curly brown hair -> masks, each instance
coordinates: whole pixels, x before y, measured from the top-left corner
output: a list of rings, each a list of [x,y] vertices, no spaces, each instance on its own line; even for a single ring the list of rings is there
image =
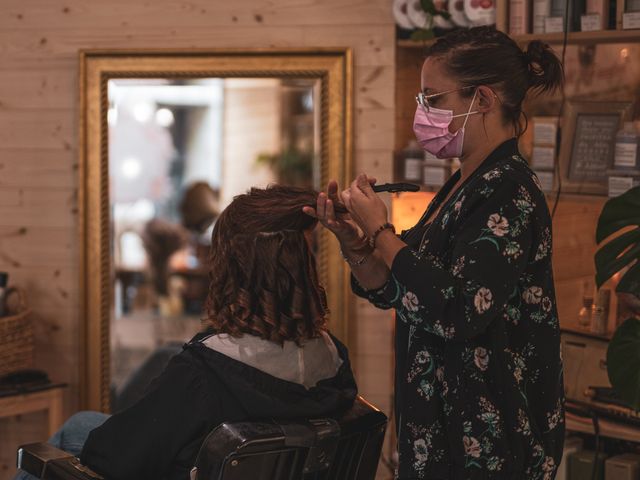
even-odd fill
[[[315,260],[305,235],[316,226],[317,220],[305,214],[301,207],[316,204],[317,192],[311,189],[277,185],[271,185],[265,189],[253,188],[246,194],[236,196],[230,205],[222,212],[213,229],[210,262],[210,286],[206,306],[206,318],[204,322],[217,333],[226,333],[236,337],[251,334],[281,344],[288,340],[301,344],[302,340],[316,337],[326,328],[327,306],[324,289],[319,283]]]

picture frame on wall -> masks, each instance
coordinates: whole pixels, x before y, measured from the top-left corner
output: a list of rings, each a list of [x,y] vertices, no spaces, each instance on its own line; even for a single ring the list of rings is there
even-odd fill
[[[566,105],[563,122],[564,128],[562,135],[559,163],[563,192],[576,194],[599,195],[607,195],[609,170],[613,167],[616,134],[622,126],[624,121],[631,118],[633,101],[619,101],[603,102],[569,100]]]

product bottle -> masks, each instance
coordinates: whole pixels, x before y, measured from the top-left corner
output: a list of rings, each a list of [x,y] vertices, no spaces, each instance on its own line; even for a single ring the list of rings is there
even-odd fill
[[[430,187],[440,188],[449,177],[450,168],[448,167],[449,159],[439,159],[434,155],[426,151],[424,153],[424,166],[422,183]]]
[[[591,299],[587,299],[583,298],[583,306],[580,310],[578,316],[578,323],[581,328],[586,329],[590,328],[591,322],[591,312],[593,303]]]
[[[623,128],[617,132],[615,144],[614,165],[616,169],[638,169],[638,150],[639,137],[632,122],[625,122]]]
[[[596,303],[592,308],[592,322],[591,329],[594,334],[603,335],[607,334],[609,310],[611,291],[608,289],[601,289],[598,293],[598,298]]]
[[[580,328],[587,330],[591,327],[592,315],[593,299],[594,301],[593,292],[593,287],[591,283],[586,280],[583,285],[583,306],[580,310],[578,316],[578,323]]]
[[[422,174],[424,159],[424,151],[415,140],[411,140],[402,153],[403,163],[403,174],[404,180],[408,182],[421,183],[422,181]]]
[[[6,308],[6,295],[7,289],[8,273],[4,272],[0,272],[0,317],[7,315]]]

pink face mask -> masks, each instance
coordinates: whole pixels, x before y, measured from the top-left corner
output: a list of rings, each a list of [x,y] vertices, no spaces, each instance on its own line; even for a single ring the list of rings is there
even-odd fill
[[[431,107],[428,110],[423,104],[418,104],[414,118],[414,123],[413,127],[416,138],[423,149],[439,158],[447,158],[460,157],[462,154],[464,135],[464,131],[469,115],[479,113],[476,111],[471,111],[472,106],[477,94],[477,89],[466,114],[453,115],[453,111],[449,110],[444,110]],[[459,130],[454,133],[449,132],[449,126],[453,119],[461,116],[466,116],[463,126]]]

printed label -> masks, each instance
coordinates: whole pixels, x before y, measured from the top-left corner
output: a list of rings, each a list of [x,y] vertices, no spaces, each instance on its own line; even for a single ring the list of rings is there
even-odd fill
[[[587,14],[581,16],[581,31],[597,31],[602,30],[602,22],[600,14],[595,13],[593,14]]]
[[[564,30],[564,17],[546,17],[545,20],[545,33],[562,33]]]

